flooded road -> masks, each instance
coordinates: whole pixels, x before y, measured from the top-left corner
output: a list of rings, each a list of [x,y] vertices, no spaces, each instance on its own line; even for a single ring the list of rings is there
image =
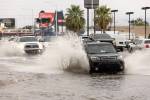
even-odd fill
[[[69,72],[59,69],[52,69],[54,68],[48,69],[43,65],[39,65],[38,60],[40,56],[30,56],[22,55],[24,56],[6,57],[1,57],[0,60],[0,100],[149,100],[150,98],[150,86],[149,81],[150,83],[150,76],[148,75],[136,74],[126,74],[128,73],[113,75],[91,75],[83,73],[75,73]],[[40,72],[39,70],[41,70],[41,74]],[[37,68],[38,70],[35,69]],[[28,71],[31,70],[33,71]]]
[[[78,44],[78,40],[73,43],[72,44],[72,40],[77,40],[69,37],[70,40],[66,39],[61,39],[57,42],[53,43],[52,47],[48,48],[46,52],[40,55],[30,55],[30,56],[20,52],[13,47],[11,49],[9,45],[0,45],[0,100],[149,100],[150,98],[150,67],[149,69],[150,64],[149,59],[150,55],[150,51],[138,51],[132,54],[128,54],[126,51],[121,54],[124,56],[125,64],[125,72],[123,73],[111,75],[107,74],[94,75],[90,75],[87,73],[89,68],[86,57],[86,55],[82,47],[80,41]],[[67,66],[71,64],[71,67]],[[76,71],[77,68],[80,71]]]

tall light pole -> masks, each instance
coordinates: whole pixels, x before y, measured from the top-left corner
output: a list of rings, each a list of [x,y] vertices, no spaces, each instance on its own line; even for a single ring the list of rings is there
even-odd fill
[[[145,10],[145,38],[147,38],[146,31],[147,33],[146,28],[147,24],[146,26],[147,23],[146,18],[147,11],[146,13],[147,9],[150,9],[150,7],[142,7],[142,10]]]
[[[130,15],[135,13],[133,12],[126,12],[127,15],[129,15],[129,22],[128,20],[129,24],[129,41],[130,39]]]
[[[58,34],[58,13],[57,15],[58,11],[56,9],[56,11],[55,15],[56,13],[55,18],[56,30],[56,37]]]
[[[114,13],[114,35],[115,33],[115,27],[116,29],[115,24],[115,13],[119,11],[117,10],[111,10],[112,13]]]
[[[87,8],[87,36],[89,36],[89,8]]]

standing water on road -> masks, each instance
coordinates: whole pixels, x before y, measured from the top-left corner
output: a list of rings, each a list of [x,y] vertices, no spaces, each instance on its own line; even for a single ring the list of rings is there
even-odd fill
[[[5,45],[1,42],[3,46],[0,46],[0,67],[1,65],[0,72],[0,100],[149,100],[150,96],[149,94],[150,92],[149,85],[150,80],[149,76],[143,75],[146,73],[150,75],[150,69],[149,67],[150,63],[148,62],[149,58],[149,51],[138,51],[134,53],[130,54],[125,53],[125,58],[127,74],[123,75],[118,74],[116,75],[89,75],[77,73],[63,72],[64,70],[75,71],[78,69],[83,69],[82,72],[89,70],[88,62],[85,51],[83,49],[82,44],[79,38],[76,35],[70,34],[58,38],[51,42],[50,45],[42,55],[27,55],[16,50],[16,48],[11,48],[10,45]],[[137,75],[137,73],[141,73],[142,75]],[[135,74],[133,75],[127,75],[129,74]]]

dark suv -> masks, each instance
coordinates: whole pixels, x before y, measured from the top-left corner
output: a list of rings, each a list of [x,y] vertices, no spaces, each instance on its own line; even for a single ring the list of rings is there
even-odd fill
[[[116,72],[123,71],[124,69],[124,62],[121,55],[119,55],[116,51],[116,50],[112,44],[107,42],[98,42],[100,43],[94,42],[90,42],[85,45],[85,50],[86,50],[89,61],[90,67],[90,71],[89,71],[90,73],[97,72]]]

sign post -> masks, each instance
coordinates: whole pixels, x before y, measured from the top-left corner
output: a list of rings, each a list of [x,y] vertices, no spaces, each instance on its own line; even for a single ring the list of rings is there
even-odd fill
[[[84,0],[84,6],[87,10],[87,36],[89,36],[89,9],[94,9],[95,10],[99,5],[99,0]],[[94,33],[95,31],[95,13],[94,15]]]

